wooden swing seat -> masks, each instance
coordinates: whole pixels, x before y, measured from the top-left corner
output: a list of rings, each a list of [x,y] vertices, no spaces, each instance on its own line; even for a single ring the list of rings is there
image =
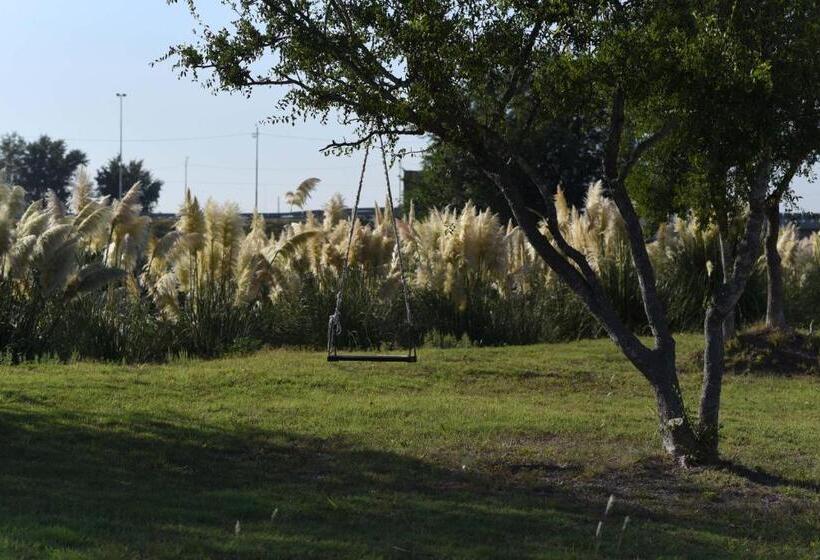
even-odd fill
[[[415,345],[407,348],[407,354],[338,354],[336,348],[336,336],[342,332],[340,311],[344,290],[344,286],[350,262],[350,252],[353,240],[365,173],[370,147],[368,142],[365,149],[356,197],[350,221],[350,228],[344,262],[336,298],[336,304],[334,312],[329,316],[328,327],[327,362],[374,362],[417,363],[417,357]],[[408,289],[405,279],[404,261],[402,255],[400,234],[396,224],[395,209],[389,177],[386,154],[383,142],[379,136],[387,191],[387,199],[390,210],[389,214],[395,239],[395,251],[398,257],[401,282],[406,314],[406,324],[412,328],[412,321]]]
[[[326,357],[328,362],[388,362],[411,363],[417,362],[417,357],[415,353],[404,355],[363,354],[330,354]]]

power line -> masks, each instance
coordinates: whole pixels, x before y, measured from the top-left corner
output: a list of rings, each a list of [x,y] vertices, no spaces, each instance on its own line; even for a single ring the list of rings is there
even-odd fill
[[[248,187],[247,182],[243,181],[208,181],[188,180],[192,187],[196,187],[198,185],[233,185],[245,188]],[[277,184],[260,184],[259,187],[276,188],[291,188],[287,185]],[[185,181],[179,180],[168,180],[163,182],[166,184],[181,184]]]
[[[268,171],[285,171],[308,170],[337,170],[358,168],[355,166],[298,166],[276,167],[260,167],[258,169]],[[223,165],[219,164],[201,164],[189,163],[189,167],[194,168],[216,169],[242,171],[250,171],[255,169],[255,167]],[[155,169],[179,169],[183,164],[175,164],[166,166],[152,167]]]
[[[143,143],[177,142],[207,140],[212,140],[243,137],[247,137],[248,133],[233,133],[229,134],[182,137],[150,138],[125,139],[126,142],[135,143]],[[308,136],[279,134],[259,132],[263,136],[292,140],[300,140],[330,142],[329,138],[312,137]],[[74,142],[119,142],[119,139],[101,138],[66,138],[67,141]]]
[[[296,139],[314,141],[330,142],[334,139],[325,137],[313,137],[307,136],[279,134],[262,132],[261,135],[270,137],[286,139]]]
[[[235,186],[242,189],[252,188],[252,185],[249,186],[247,182],[243,181],[198,181],[189,179],[190,187],[193,189],[200,185],[222,185]],[[259,187],[264,188],[285,189],[292,188],[292,185],[278,184],[268,184],[260,183]],[[167,185],[174,184],[181,185],[185,182],[182,180],[164,180],[163,183]],[[328,189],[341,188],[329,186]]]
[[[248,133],[239,133],[237,134],[231,134],[191,137],[150,138],[127,139],[126,142],[138,142],[142,143],[155,142],[172,142],[183,141],[206,140],[230,138],[244,136]],[[66,138],[67,141],[78,142],[117,142],[120,140],[97,138]]]

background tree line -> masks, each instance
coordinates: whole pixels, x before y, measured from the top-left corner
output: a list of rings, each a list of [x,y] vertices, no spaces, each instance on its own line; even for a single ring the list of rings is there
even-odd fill
[[[21,186],[25,190],[28,200],[42,199],[51,190],[64,202],[68,199],[70,183],[79,169],[88,164],[88,157],[82,150],[68,148],[65,141],[44,135],[30,142],[17,133],[9,133],[0,138],[0,177],[7,183]],[[142,200],[146,212],[151,212],[157,203],[163,183],[148,170],[141,159],[127,161],[123,168],[123,186],[125,191],[138,181],[142,186]],[[98,195],[118,198],[119,188],[119,156],[114,156],[98,169],[95,176]]]

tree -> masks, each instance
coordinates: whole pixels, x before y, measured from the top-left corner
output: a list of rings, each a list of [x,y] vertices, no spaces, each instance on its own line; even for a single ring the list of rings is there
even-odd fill
[[[779,170],[779,176],[773,177],[770,193],[766,199],[766,208],[767,230],[764,252],[766,265],[767,279],[767,294],[765,323],[768,328],[776,330],[785,330],[789,329],[785,311],[785,294],[782,263],[778,248],[781,216],[780,211],[781,205],[784,201],[792,205],[795,201],[795,196],[791,189],[791,181],[801,170],[804,175],[809,175],[811,166],[817,162],[818,156],[817,147],[813,151],[793,155],[784,162],[785,166]],[[814,130],[820,130],[820,118],[818,118]]]
[[[408,209],[411,201],[418,216],[424,216],[430,209],[449,206],[462,207],[469,199],[480,208],[490,208],[499,215],[501,220],[506,221],[511,217],[508,205],[495,186],[471,160],[468,155],[455,148],[434,139],[424,153],[420,171],[405,176],[403,205]]]
[[[721,87],[744,117],[741,126],[727,119],[722,107],[709,105],[708,90],[694,83],[690,95],[706,94],[696,103],[703,108],[697,118],[691,118],[640,164],[644,169],[643,179],[633,178],[633,191],[654,213],[696,211],[703,224],[716,224],[720,232],[722,268],[726,285],[736,251],[732,244],[731,229],[737,229],[747,202],[745,188],[753,172],[748,165],[767,151],[770,164],[760,180],[766,184],[765,209],[766,230],[765,255],[768,281],[766,323],[769,328],[786,329],[782,266],[777,248],[781,202],[794,202],[790,186],[796,174],[807,174],[820,155],[820,68],[813,62],[818,55],[817,4],[799,0],[791,3],[761,2],[754,9],[733,11],[723,15],[727,24],[737,29],[736,35],[748,52],[761,54],[756,62],[750,60],[749,71],[762,77],[759,88],[748,90],[729,90],[728,84]],[[724,338],[734,337],[734,313],[730,312],[724,319]],[[666,196],[657,197],[658,182],[663,182]],[[715,38],[712,49],[720,49],[728,46]],[[647,189],[647,181],[656,181]]]
[[[8,184],[15,184],[18,175],[25,165],[24,161],[27,145],[26,141],[17,133],[12,133],[3,136],[0,140],[0,166],[3,170],[3,179]]]
[[[132,160],[123,167],[122,183],[123,187],[123,193],[138,181],[141,185],[143,212],[150,213],[158,201],[163,181],[155,178],[149,170],[144,168],[144,160]],[[96,178],[99,193],[114,198],[119,198],[119,156],[112,158],[102,167],[97,171]]]
[[[471,159],[470,155],[435,138],[424,154],[422,168],[414,180],[412,196],[416,210],[422,213],[427,209],[451,205],[459,207],[471,199],[479,208],[490,208],[505,222],[512,218],[510,207],[491,179],[483,173],[480,166]],[[531,143],[536,150],[530,157],[537,162],[538,170],[549,184],[560,184],[569,203],[576,207],[582,206],[589,184],[600,176],[600,150],[604,134],[603,130],[585,128],[580,119],[565,119],[566,122],[545,124],[529,133],[539,135],[539,140]],[[411,195],[406,185],[405,199]]]
[[[26,143],[18,134],[5,135],[0,143],[0,166],[5,167],[7,177],[15,183],[23,187],[30,199],[41,199],[50,191],[54,191],[61,200],[66,201],[68,194],[68,186],[72,177],[80,166],[87,164],[87,157],[81,150],[67,150],[64,140],[53,140],[45,135],[30,143]]]
[[[665,449],[683,462],[717,460],[723,339],[714,329],[734,307],[750,273],[762,232],[766,189],[773,163],[765,119],[772,116],[771,52],[759,50],[754,40],[791,15],[791,4],[773,0],[745,4],[719,0],[690,3],[600,1],[596,0],[535,3],[521,0],[466,2],[447,0],[325,0],[246,1],[231,4],[238,14],[232,26],[220,29],[203,26],[199,42],[171,47],[168,53],[182,76],[201,77],[214,89],[250,93],[256,88],[285,87],[272,121],[287,122],[310,117],[326,118],[334,111],[355,128],[358,136],[331,144],[327,149],[350,150],[382,137],[392,146],[401,135],[431,134],[470,155],[505,198],[516,221],[539,256],[591,311],[618,347],[650,384],[656,397],[660,431]],[[705,197],[717,199],[731,187],[750,209],[729,278],[708,309],[704,331],[706,345],[703,390],[697,422],[687,414],[677,375],[675,343],[657,288],[641,219],[626,187],[635,165],[678,127],[717,118],[713,146],[740,138],[747,150],[730,153],[732,182],[708,181]],[[538,169],[531,132],[534,122],[557,122],[570,115],[583,115],[587,126],[607,131],[602,146],[602,184],[623,217],[653,345],[648,346],[626,327],[603,290],[600,279],[585,255],[568,244],[560,229],[554,200],[555,188]],[[804,34],[817,34],[819,16],[807,1],[798,17],[808,19]],[[757,13],[763,3],[777,22],[752,17],[755,29],[739,27],[736,20]],[[719,148],[701,152],[713,169],[723,163]],[[705,127],[692,128],[692,135],[708,146]],[[750,106],[760,111],[747,121]],[[816,36],[800,39],[817,46]],[[196,0],[188,1],[195,14]]]
[[[777,145],[777,159],[770,182],[769,192],[766,199],[766,211],[768,230],[765,242],[765,254],[767,274],[767,293],[766,326],[771,329],[784,330],[788,328],[785,313],[784,283],[781,259],[777,247],[780,228],[780,209],[783,202],[790,204],[795,203],[795,196],[791,188],[792,179],[797,175],[810,176],[810,169],[820,158],[820,90],[817,86],[820,81],[820,70],[817,65],[806,63],[806,75],[787,75],[790,68],[784,68],[774,79],[782,80],[791,85],[796,91],[792,101],[784,110],[784,119],[788,124],[788,131],[780,136]],[[816,49],[808,48],[801,42],[788,53],[795,58],[816,59]]]
[[[741,162],[760,150],[762,142],[769,152],[771,163],[767,172],[764,208],[766,224],[765,253],[768,281],[766,323],[770,328],[786,329],[782,268],[777,246],[780,223],[780,202],[793,198],[789,187],[796,173],[805,172],[816,161],[820,147],[820,70],[815,63],[819,50],[817,43],[820,35],[817,29],[818,8],[816,2],[797,1],[788,3],[766,2],[752,10],[735,15],[733,24],[743,29],[744,41],[765,56],[765,64],[758,66],[757,71],[766,76],[766,97],[761,104],[747,105],[747,120],[756,133],[730,136],[730,147],[722,146],[718,148],[711,144],[705,147],[713,154],[711,159],[722,162],[724,169],[742,170]],[[738,203],[731,188],[722,205]],[[724,154],[721,158],[713,157],[718,150]],[[724,325],[724,333],[731,330]],[[735,96],[743,102],[742,96]]]

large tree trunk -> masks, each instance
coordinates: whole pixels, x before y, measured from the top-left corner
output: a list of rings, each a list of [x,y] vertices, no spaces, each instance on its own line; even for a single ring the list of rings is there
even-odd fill
[[[780,226],[779,198],[769,200],[766,209],[768,228],[765,245],[767,276],[768,283],[767,292],[766,326],[773,329],[786,330],[787,326],[785,315],[785,302],[782,263],[778,250],[778,241]]]
[[[664,449],[681,464],[700,462],[703,455],[696,432],[686,412],[677,374],[675,342],[664,323],[657,329],[662,333],[657,347],[652,349],[646,347],[624,324],[615,312],[593,275],[587,277],[567,261],[541,232],[538,226],[537,217],[527,208],[516,187],[516,183],[496,173],[493,177],[508,201],[515,218],[539,256],[543,259],[586,305],[590,311],[602,325],[614,343],[649,382],[653,389],[656,399],[660,433]],[[646,287],[642,285],[642,296],[644,291]]]
[[[675,362],[675,350],[673,341],[672,348],[666,348],[649,380],[655,393],[659,420],[659,429],[664,449],[682,465],[701,461],[702,454],[699,440],[686,412],[685,405],[679,384]]]
[[[718,456],[719,426],[719,417],[722,381],[724,370],[724,322],[730,313],[734,313],[736,305],[752,272],[758,253],[765,217],[765,199],[771,163],[769,157],[765,157],[758,163],[755,176],[752,181],[749,203],[749,214],[742,239],[737,245],[735,258],[731,270],[727,267],[724,273],[726,280],[716,291],[707,310],[704,325],[704,358],[702,392],[700,401],[698,433],[703,460],[707,462],[716,460]]]

